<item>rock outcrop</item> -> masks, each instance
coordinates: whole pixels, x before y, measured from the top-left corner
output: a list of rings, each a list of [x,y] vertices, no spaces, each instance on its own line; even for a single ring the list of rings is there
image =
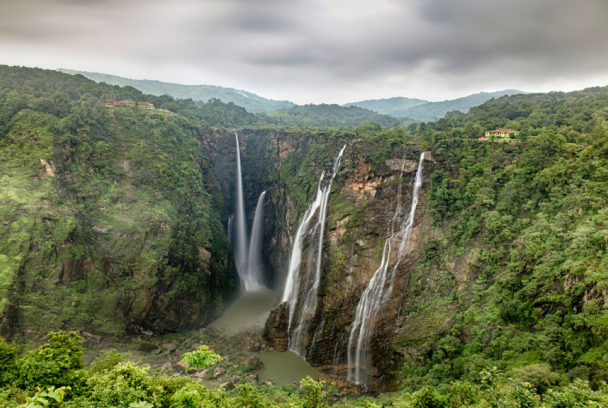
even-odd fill
[[[268,319],[266,322],[263,333],[263,338],[270,343],[273,348],[278,351],[286,351],[288,347],[288,336],[289,314],[289,302],[283,302],[276,308],[272,310]]]

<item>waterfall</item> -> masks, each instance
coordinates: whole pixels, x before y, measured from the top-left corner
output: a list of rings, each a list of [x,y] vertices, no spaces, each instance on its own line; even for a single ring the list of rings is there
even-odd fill
[[[289,344],[290,349],[304,356],[306,349],[306,337],[310,323],[316,311],[318,290],[321,278],[321,269],[323,238],[329,197],[333,181],[338,171],[341,162],[341,158],[346,146],[344,146],[339,153],[338,157],[334,160],[331,176],[326,178],[325,171],[321,175],[314,200],[306,212],[296,232],[291,254],[287,278],[281,302],[287,301],[289,305],[289,331],[290,335]],[[304,240],[309,237],[309,246],[306,275],[302,278],[300,271]],[[302,286],[303,296],[300,303],[298,297]],[[296,319],[296,309],[300,310]],[[317,214],[314,224],[310,225]],[[293,331],[291,329],[295,323]]]
[[[237,184],[236,199],[236,212],[235,216],[236,230],[236,236],[234,248],[234,253],[237,270],[240,277],[245,285],[245,289],[249,291],[247,275],[247,260],[248,242],[246,226],[243,189],[241,168],[240,149],[238,135],[235,131],[236,145]]]
[[[229,217],[227,227],[227,239],[230,245],[233,245],[233,228],[234,214]]]
[[[384,243],[381,262],[379,267],[374,273],[362,295],[357,307],[349,335],[347,353],[348,370],[347,379],[352,382],[368,387],[370,378],[371,364],[370,343],[374,328],[375,320],[379,313],[389,300],[393,290],[396,270],[403,257],[409,253],[411,237],[423,176],[423,162],[426,154],[422,153],[420,157],[413,189],[409,216],[401,221],[397,232],[395,227],[402,214],[402,178],[405,160],[402,165],[399,182],[397,202],[394,214],[387,226],[388,236]],[[400,235],[401,240],[396,257],[395,263],[390,270],[390,277],[388,272],[394,243]],[[388,288],[384,289],[389,279]]]
[[[263,192],[259,199],[254,218],[254,224],[252,234],[251,246],[248,245],[247,227],[246,223],[242,177],[241,166],[240,149],[238,135],[235,131],[236,145],[237,183],[236,200],[236,213],[234,216],[234,222],[236,225],[236,239],[232,243],[234,250],[234,256],[238,274],[245,286],[245,291],[250,291],[258,288],[262,286],[261,259],[261,243],[263,236],[263,209],[265,192]],[[232,218],[229,221],[229,230],[232,224]],[[231,231],[229,231],[230,239],[232,239]]]
[[[260,286],[263,280],[262,275],[262,264],[261,260],[263,236],[264,208],[264,201],[266,193],[264,190],[258,200],[255,212],[250,241],[247,266],[247,277],[249,280],[249,284],[252,289]]]

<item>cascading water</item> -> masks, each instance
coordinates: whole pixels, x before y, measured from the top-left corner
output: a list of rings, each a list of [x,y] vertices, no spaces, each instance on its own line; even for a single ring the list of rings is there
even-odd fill
[[[289,265],[289,269],[284,292],[281,302],[287,301],[289,305],[289,348],[299,354],[304,356],[306,351],[306,337],[309,325],[316,311],[317,305],[317,296],[321,278],[321,267],[323,239],[329,197],[333,181],[338,171],[341,162],[341,158],[346,146],[344,146],[334,161],[331,177],[326,180],[324,171],[320,178],[315,199],[306,212],[296,232]],[[301,277],[300,270],[302,258],[303,244],[307,237],[309,237],[309,248],[306,275]],[[301,304],[297,301],[301,286],[304,290]],[[314,225],[309,226],[315,215],[317,215]],[[297,308],[299,312],[295,320]],[[293,331],[291,329],[295,323]]]
[[[259,197],[255,212],[251,235],[249,249],[247,267],[247,277],[249,280],[249,285],[252,289],[260,286],[262,281],[262,267],[261,258],[262,252],[263,232],[264,210],[264,201],[266,193],[265,190]]]
[[[407,218],[402,220],[398,234],[394,227],[402,215],[401,197],[402,193],[402,177],[405,159],[402,164],[398,189],[397,203],[394,214],[387,226],[388,236],[384,243],[382,257],[380,265],[373,275],[364,291],[357,307],[349,335],[348,344],[348,369],[347,380],[369,387],[371,364],[370,343],[376,317],[389,300],[393,290],[395,273],[400,262],[410,249],[410,244],[416,209],[423,178],[423,163],[426,153],[421,153],[413,189],[410,211]],[[394,241],[400,236],[401,240],[394,265],[391,269],[389,281],[389,268]]]
[[[234,222],[236,225],[236,239],[232,243],[237,271],[244,284],[246,291],[254,290],[262,286],[261,268],[260,263],[261,242],[263,235],[263,206],[265,193],[264,191],[260,197],[254,218],[254,231],[252,231],[252,247],[248,245],[248,241],[244,201],[241,167],[240,150],[238,135],[235,131],[236,144],[237,182],[236,213],[234,217]],[[255,247],[255,253],[250,252],[253,247]],[[254,263],[250,265],[252,258],[252,254]],[[230,220],[228,224],[233,224]]]
[[[233,245],[233,228],[234,214],[229,217],[227,227],[227,239],[230,245]]]

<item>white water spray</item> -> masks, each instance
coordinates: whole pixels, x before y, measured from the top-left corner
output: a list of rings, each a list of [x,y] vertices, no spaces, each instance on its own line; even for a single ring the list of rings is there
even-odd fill
[[[346,146],[344,146],[334,161],[331,177],[326,180],[324,171],[321,176],[314,201],[305,213],[296,233],[290,259],[289,268],[285,288],[281,302],[287,301],[289,305],[289,348],[301,355],[305,355],[308,328],[317,309],[317,296],[321,278],[321,269],[323,238],[329,197],[333,181],[338,171],[341,162],[341,158]],[[306,274],[303,278],[300,273],[304,240],[309,236],[309,249]],[[298,297],[301,286],[303,290],[303,296],[300,303]],[[317,215],[315,223],[310,225],[315,215]],[[297,308],[299,312],[295,320]],[[291,329],[295,323],[293,331]]]
[[[388,301],[393,291],[395,274],[398,266],[403,258],[410,250],[411,238],[416,209],[423,178],[423,162],[426,154],[422,152],[419,163],[414,184],[410,211],[408,217],[402,221],[398,233],[395,227],[402,214],[401,196],[402,192],[402,177],[405,159],[402,164],[398,190],[398,197],[394,215],[387,225],[388,237],[385,241],[380,265],[374,273],[362,295],[355,313],[355,318],[352,324],[348,341],[348,367],[347,380],[368,387],[370,379],[371,361],[370,344],[376,318]],[[389,275],[389,269],[393,245],[399,235],[401,240],[394,264]]]
[[[261,286],[263,280],[262,275],[262,254],[263,232],[264,210],[264,201],[266,193],[265,190],[259,197],[255,212],[249,247],[247,267],[247,277],[249,280],[249,287],[253,289]]]
[[[236,225],[236,238],[233,244],[235,260],[238,274],[245,286],[246,291],[254,290],[262,286],[261,259],[261,240],[263,237],[263,206],[265,193],[264,191],[260,197],[254,218],[254,231],[252,231],[252,245],[255,249],[254,254],[248,243],[247,228],[246,223],[241,166],[240,149],[238,135],[235,131],[237,163],[237,170],[236,213],[234,217],[234,222]],[[229,219],[230,228],[232,223]],[[254,264],[250,264],[253,259]],[[260,210],[261,214],[257,214]]]

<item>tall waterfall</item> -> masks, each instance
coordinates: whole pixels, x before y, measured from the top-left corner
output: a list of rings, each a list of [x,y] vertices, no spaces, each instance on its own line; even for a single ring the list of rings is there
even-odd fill
[[[261,252],[261,240],[263,236],[263,198],[265,194],[264,191],[260,197],[254,218],[254,230],[252,233],[252,247],[248,245],[247,227],[246,223],[241,166],[240,149],[238,135],[235,131],[236,144],[237,166],[237,176],[236,213],[234,217],[234,222],[236,225],[236,239],[232,242],[234,250],[235,261],[238,273],[245,286],[246,291],[253,290],[262,286],[262,281],[259,252]],[[252,258],[251,249],[255,244],[256,252],[253,256],[255,264],[249,265]],[[233,224],[230,220],[228,224]]]
[[[384,243],[382,257],[380,265],[373,275],[364,291],[357,307],[349,335],[348,344],[348,369],[347,380],[368,387],[370,378],[371,362],[370,343],[374,328],[374,324],[377,316],[389,300],[393,290],[395,273],[400,262],[410,249],[411,237],[423,176],[423,162],[426,154],[422,153],[420,157],[413,189],[410,211],[407,218],[402,218],[402,178],[405,160],[402,165],[399,182],[397,202],[394,214],[387,226],[388,236]],[[401,238],[395,262],[389,273],[389,269],[393,247],[398,237]],[[398,223],[401,218],[400,226]]]
[[[249,283],[252,288],[259,287],[263,281],[262,274],[262,265],[261,260],[263,236],[264,208],[264,201],[266,193],[264,190],[258,200],[255,212],[251,235],[249,249],[247,267],[247,276],[250,281]]]
[[[333,181],[338,171],[343,153],[346,147],[345,145],[339,153],[338,157],[334,160],[331,176],[327,178],[325,172],[322,173],[314,200],[304,215],[296,233],[293,245],[285,288],[281,302],[287,301],[289,305],[289,330],[291,334],[289,342],[290,349],[301,355],[305,355],[306,349],[306,340],[308,327],[316,311],[317,305],[317,296],[321,278],[321,271],[323,238],[329,197]],[[309,238],[309,248],[305,276],[301,277],[300,270],[303,250],[302,246],[307,237]],[[298,299],[301,286],[303,288],[302,299]],[[296,308],[299,312],[296,317]],[[314,218],[314,224],[310,224]],[[293,331],[291,329],[295,323]]]

